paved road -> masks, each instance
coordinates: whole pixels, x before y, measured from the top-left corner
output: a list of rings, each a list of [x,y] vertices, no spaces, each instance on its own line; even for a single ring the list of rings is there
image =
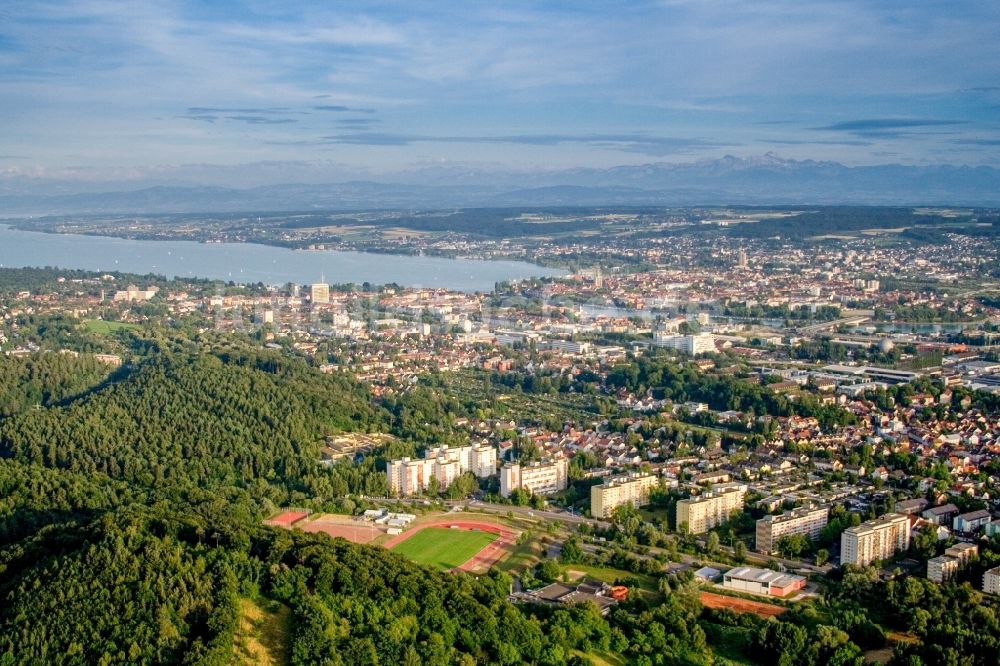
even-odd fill
[[[529,518],[550,520],[576,526],[587,524],[594,528],[603,530],[611,527],[610,523],[584,517],[564,511],[540,510],[528,507],[491,503],[471,499],[467,500],[447,500],[443,503],[453,509],[464,508],[481,512],[506,515],[508,512]],[[828,564],[821,567],[800,561],[781,558],[775,556],[769,557],[749,550],[746,554],[746,563],[750,565],[764,566],[772,560],[780,564],[790,571],[803,571],[815,574],[825,575],[832,569],[832,565]],[[710,558],[704,554],[694,555],[679,553],[679,557],[683,563],[689,564],[695,561],[707,562]],[[720,550],[732,556],[733,550],[730,546],[720,545]],[[663,549],[651,548],[649,552],[653,554],[663,553]],[[699,540],[699,546],[704,547],[704,540]],[[676,539],[677,535],[667,534],[668,537]]]
[[[489,503],[476,500],[468,500],[466,501],[451,502],[448,504],[464,506],[479,511],[483,511],[501,514],[505,514],[509,512],[531,518],[538,518],[557,521],[567,524],[576,525],[586,524],[599,529],[606,529],[610,528],[610,523],[592,519],[563,511],[541,510],[519,506]]]

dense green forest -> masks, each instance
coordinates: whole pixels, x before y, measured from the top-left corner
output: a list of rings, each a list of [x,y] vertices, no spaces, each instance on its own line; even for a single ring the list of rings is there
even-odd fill
[[[60,354],[49,353],[25,357],[9,357],[0,364],[0,418],[12,416],[33,407],[50,407],[81,395],[108,378],[111,370],[108,365],[96,361],[92,355],[75,356],[71,354]]]
[[[88,473],[97,472],[146,486],[172,482],[243,486],[262,481],[293,487],[318,463],[321,437],[341,431],[378,427],[381,422],[365,390],[341,375],[320,375],[300,361],[269,356],[191,354],[179,353],[159,355],[141,363],[120,380],[64,406],[26,412],[0,423],[0,454],[17,460]]]

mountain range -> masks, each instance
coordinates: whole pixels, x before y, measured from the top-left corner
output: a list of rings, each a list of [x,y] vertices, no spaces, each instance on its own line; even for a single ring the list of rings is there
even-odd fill
[[[644,165],[523,172],[487,168],[431,167],[400,172],[386,178],[318,183],[260,184],[248,187],[202,185],[178,179],[168,182],[145,180],[80,183],[22,176],[0,179],[0,216],[77,214],[206,213],[362,209],[588,205],[638,206],[855,204],[860,205],[935,205],[991,207],[1000,205],[1000,169],[987,166],[923,166],[903,165],[847,166],[836,162],[784,159],[771,153],[757,157],[725,157],[715,160],[682,164],[654,163]]]

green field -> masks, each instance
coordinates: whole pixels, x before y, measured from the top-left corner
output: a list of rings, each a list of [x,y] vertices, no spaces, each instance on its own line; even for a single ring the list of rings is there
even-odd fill
[[[110,334],[125,329],[138,330],[140,327],[134,324],[123,322],[99,320],[95,319],[87,319],[82,322],[82,326],[90,332],[101,334]]]
[[[497,535],[486,532],[445,528],[425,528],[392,548],[393,552],[397,553],[419,564],[428,564],[445,570],[458,567],[496,539]]]

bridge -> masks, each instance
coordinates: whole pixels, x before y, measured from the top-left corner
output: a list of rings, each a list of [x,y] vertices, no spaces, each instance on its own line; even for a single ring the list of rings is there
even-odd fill
[[[797,328],[798,333],[806,335],[812,335],[827,330],[835,330],[841,326],[853,326],[867,321],[872,318],[872,313],[854,315],[843,318],[819,323]]]

